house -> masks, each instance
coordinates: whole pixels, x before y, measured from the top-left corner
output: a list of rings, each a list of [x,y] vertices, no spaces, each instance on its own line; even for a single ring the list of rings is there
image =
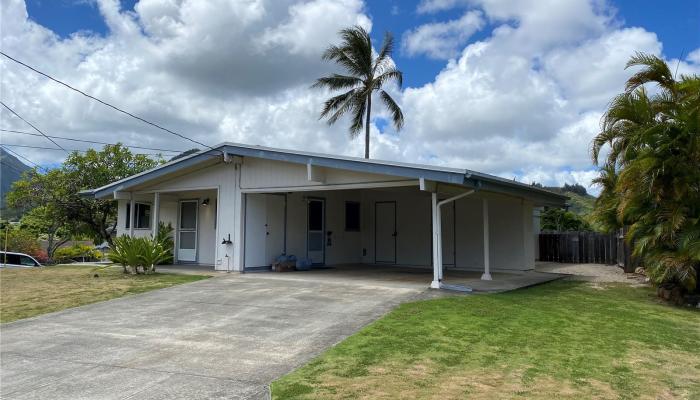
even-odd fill
[[[308,258],[316,265],[369,264],[433,267],[433,287],[439,287],[444,267],[483,271],[482,279],[491,279],[491,270],[520,271],[534,269],[533,207],[564,206],[567,197],[524,184],[469,170],[347,157],[229,143],[223,143],[208,150],[199,152],[105,186],[83,193],[101,199],[118,200],[118,235],[151,236],[160,221],[171,223],[175,230],[175,262],[213,265],[217,270],[242,271],[268,266],[282,253]]]

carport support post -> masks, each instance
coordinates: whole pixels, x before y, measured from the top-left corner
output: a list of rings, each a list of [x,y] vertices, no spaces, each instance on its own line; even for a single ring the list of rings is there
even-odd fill
[[[154,239],[157,237],[159,228],[159,222],[160,200],[160,195],[159,191],[154,193],[153,213],[153,217],[152,234]]]
[[[434,277],[430,287],[434,289],[440,289],[440,252],[441,234],[438,223],[438,219],[437,192],[431,193],[432,213],[432,217],[433,243],[432,247],[433,251],[433,261]]]
[[[129,221],[129,236],[132,237],[134,236],[134,227],[135,223],[134,219],[135,213],[135,202],[134,198],[133,193],[130,193],[130,200]]]
[[[483,197],[482,202],[483,224],[483,234],[484,266],[484,272],[481,277],[481,280],[492,280],[492,277],[490,273],[490,264],[489,241],[489,218],[488,199]]]

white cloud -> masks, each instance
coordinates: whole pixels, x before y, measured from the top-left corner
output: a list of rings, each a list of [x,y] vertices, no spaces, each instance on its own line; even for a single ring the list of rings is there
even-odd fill
[[[317,117],[326,93],[308,88],[314,79],[334,69],[319,59],[322,51],[340,29],[352,24],[373,25],[361,0],[251,0],[247,1],[141,0],[132,12],[121,11],[116,0],[100,0],[97,5],[111,31],[105,36],[80,33],[64,39],[29,19],[22,0],[3,0],[1,48],[9,54],[97,96],[207,144],[231,141],[360,156],[364,147],[361,138],[350,142],[344,121],[330,128]],[[440,58],[453,57],[429,84],[404,89],[388,88],[404,109],[406,128],[397,135],[389,125],[383,134],[372,126],[372,157],[462,167],[542,184],[580,183],[586,185],[594,176],[588,151],[591,139],[598,131],[600,118],[610,97],[623,90],[624,81],[634,70],[623,70],[629,55],[638,50],[662,55],[662,45],[656,35],[641,28],[622,27],[602,0],[536,0],[512,2],[503,0],[441,1],[421,2],[422,12],[436,12],[451,7],[464,8],[464,18],[416,27],[407,37],[422,37],[410,45],[414,52]],[[195,146],[117,113],[3,59],[0,87],[4,101],[47,133],[78,138],[184,150]],[[682,73],[700,73],[700,48],[681,60],[669,60]],[[42,163],[58,162],[64,155],[60,152],[21,150],[23,155]],[[47,146],[40,138],[2,133],[2,142]],[[2,128],[30,130],[6,112],[0,111]],[[492,31],[479,42],[466,43],[473,30],[482,28],[487,20]],[[377,107],[372,115],[386,119],[386,112]]]
[[[418,14],[433,13],[450,9],[458,6],[467,4],[469,2],[465,0],[422,0],[417,7]]]
[[[445,22],[427,23],[407,32],[403,35],[402,44],[403,49],[407,54],[412,56],[420,54],[424,54],[431,58],[438,59],[449,59],[454,57],[459,54],[459,50],[464,46],[471,35],[483,27],[484,23],[481,12],[477,11],[471,11],[465,13],[461,18]]]

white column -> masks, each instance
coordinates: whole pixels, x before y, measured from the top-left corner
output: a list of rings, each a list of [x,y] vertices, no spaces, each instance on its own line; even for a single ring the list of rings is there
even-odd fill
[[[234,211],[233,222],[233,233],[232,237],[233,241],[233,251],[232,270],[242,272],[244,269],[244,243],[245,239],[244,234],[245,209],[244,194],[241,192],[240,183],[242,175],[242,165],[236,165],[235,178],[233,194],[233,207]]]
[[[433,262],[434,278],[431,284],[431,288],[438,289],[440,288],[440,273],[439,271],[440,267],[439,262],[440,264],[439,251],[440,251],[438,243],[441,241],[441,233],[439,229],[438,220],[437,193],[433,192],[431,195],[432,204],[432,220],[433,242],[432,248],[433,250]]]
[[[129,228],[129,236],[131,237],[135,236],[134,235],[135,218],[134,220],[135,213],[135,202],[134,198],[133,193],[130,193],[130,200],[129,221],[130,221]]]
[[[438,261],[438,280],[441,282],[443,279],[443,263],[442,228],[442,220],[441,211],[442,207],[439,201],[436,208],[436,218],[438,237],[436,242],[437,246],[437,250],[436,253]]]
[[[156,192],[154,195],[154,199],[152,212],[153,214],[152,233],[154,239],[158,234],[159,225],[160,219],[159,221],[160,203],[160,193]]]
[[[492,277],[490,273],[489,231],[489,216],[488,201],[485,197],[482,200],[483,226],[483,234],[484,266],[484,272],[481,277],[482,280],[492,280]]]

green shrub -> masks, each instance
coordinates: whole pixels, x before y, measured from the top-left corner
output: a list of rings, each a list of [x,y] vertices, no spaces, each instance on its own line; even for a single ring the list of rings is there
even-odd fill
[[[169,257],[172,258],[172,250],[164,248],[162,244],[156,239],[137,237],[131,237],[123,235],[114,239],[111,251],[109,255],[110,260],[114,262],[122,265],[125,273],[131,273],[135,274],[155,272],[155,265],[161,263]]]
[[[54,261],[58,263],[63,263],[77,261],[89,261],[100,260],[103,254],[92,246],[83,244],[75,244],[67,247],[62,247],[55,250],[53,257]]]
[[[167,257],[157,264],[172,264],[174,260],[174,254],[173,256],[174,246],[174,230],[171,223],[166,224],[161,221],[159,224],[158,235],[157,233],[155,240],[168,252]]]
[[[2,231],[2,245],[1,249],[4,250],[6,244],[7,251],[12,252],[16,252],[30,254],[37,254],[41,249],[35,234],[25,229],[22,229],[18,227],[7,226]]]

